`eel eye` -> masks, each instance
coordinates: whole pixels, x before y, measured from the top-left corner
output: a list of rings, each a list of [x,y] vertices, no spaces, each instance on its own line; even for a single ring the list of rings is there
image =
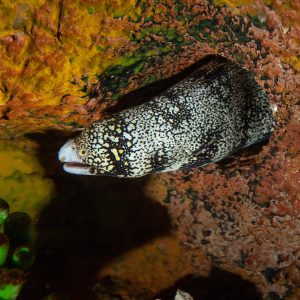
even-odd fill
[[[79,155],[82,157],[86,157],[88,152],[88,151],[84,149],[80,149],[79,151]]]

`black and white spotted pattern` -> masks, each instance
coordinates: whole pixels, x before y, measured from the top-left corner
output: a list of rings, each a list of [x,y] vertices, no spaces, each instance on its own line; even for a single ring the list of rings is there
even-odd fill
[[[157,97],[139,106],[115,114],[110,118],[93,123],[75,139],[76,151],[87,151],[87,155],[81,158],[83,162],[92,166],[90,173],[97,175],[106,175],[122,177],[138,177],[151,173],[164,172],[208,164],[222,159],[240,149],[268,138],[273,126],[273,119],[271,110],[268,103],[267,96],[260,86],[256,83],[251,73],[236,64],[223,59],[217,59],[201,67],[187,78],[173,86]]]

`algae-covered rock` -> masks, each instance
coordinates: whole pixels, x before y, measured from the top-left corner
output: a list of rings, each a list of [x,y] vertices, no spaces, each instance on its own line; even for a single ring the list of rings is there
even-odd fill
[[[54,192],[54,187],[53,182],[49,179],[44,177],[44,170],[35,154],[36,154],[36,146],[31,142],[26,140],[18,141],[2,141],[0,143],[0,158],[1,162],[0,167],[0,197],[4,199],[9,203],[11,211],[23,211],[29,213],[34,218],[35,218],[44,205],[49,201]]]
[[[298,89],[292,79],[294,70],[299,70],[298,52],[299,38],[298,19],[289,17],[296,14],[298,5],[292,4],[284,9],[271,2],[254,5],[252,1],[229,2],[232,8],[217,7],[206,1],[136,1],[132,0],[125,3],[117,1],[77,1],[48,2],[44,1],[5,1],[0,4],[1,21],[0,34],[0,125],[2,136],[13,136],[52,128],[69,129],[87,125],[90,121],[101,117],[107,105],[113,105],[120,96],[139,87],[176,73],[209,53],[217,53],[239,62],[248,68],[253,69],[264,82],[273,77],[280,75],[285,80],[277,85],[267,84],[276,91],[288,94]],[[215,1],[218,6],[227,2]]]
[[[299,119],[300,73],[299,48],[300,42],[299,1],[245,1],[168,0],[134,1],[83,0],[79,1],[18,1],[1,1],[0,9],[0,134],[2,138],[18,137],[31,132],[45,132],[49,129],[68,131],[75,130],[105,116],[109,107],[119,104],[123,95],[138,88],[178,73],[208,54],[220,54],[254,72],[258,83],[264,88],[275,111],[276,128],[268,144],[235,160],[191,171],[149,176],[146,192],[167,208],[171,218],[173,229],[191,263],[191,272],[209,276],[209,270],[212,265],[237,274],[254,283],[265,297],[286,297],[290,294],[299,295],[299,221],[299,159],[300,123]],[[0,143],[0,196],[8,200],[13,210],[26,211],[34,217],[50,199],[54,189],[52,181],[44,177],[45,173],[36,157],[36,147],[29,140],[18,142],[9,140]],[[136,283],[133,291],[152,295],[167,287],[174,278],[174,259],[180,251],[159,253],[148,244],[143,248],[128,253],[128,260],[116,261],[99,273],[124,278],[124,261],[129,262],[131,270],[145,270],[141,281],[149,290],[152,282],[151,259],[147,262],[141,254],[144,250],[164,258],[165,269],[171,276],[162,275],[153,284],[149,293]],[[72,182],[74,194],[82,188]],[[137,264],[131,265],[137,255]],[[129,291],[123,291],[121,295],[128,295]],[[154,265],[155,271],[160,270],[159,266]],[[178,277],[184,274],[178,271]]]

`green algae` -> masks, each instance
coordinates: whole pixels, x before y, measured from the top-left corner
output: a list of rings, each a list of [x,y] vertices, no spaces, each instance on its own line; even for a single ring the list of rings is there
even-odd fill
[[[211,37],[210,33],[211,31],[214,32],[217,30],[216,24],[216,20],[214,19],[204,19],[196,24],[189,27],[188,29],[188,33],[196,39],[197,41],[202,42],[208,41],[209,42],[215,42]],[[209,31],[208,33],[206,30],[207,28]],[[201,33],[201,37],[200,35]]]
[[[23,271],[28,270],[33,264],[35,260],[35,253],[33,249],[30,245],[33,241],[32,236],[33,230],[31,217],[27,214],[23,212],[14,212],[5,217],[4,226],[0,226],[0,300],[13,300],[17,298],[25,281],[25,274]],[[5,200],[0,198],[0,203],[3,209],[8,212],[10,208],[8,204]]]
[[[0,269],[0,300],[15,300],[18,296],[23,285],[25,281],[25,275],[23,271],[16,269],[10,269],[2,268],[4,269]]]
[[[101,52],[105,50],[105,47],[101,46],[102,45],[97,45],[96,48],[97,51]]]
[[[147,78],[144,80],[143,79],[142,86],[145,86],[155,82],[161,79],[160,78],[158,75],[154,75],[152,76],[151,76]]]
[[[175,53],[181,50],[182,46],[189,44],[179,32],[175,28],[164,27],[153,24],[140,32],[131,32],[128,36],[131,42],[138,45],[138,49],[132,54],[122,56],[112,65],[105,69],[103,73],[99,74],[97,78],[101,85],[102,90],[112,93],[111,99],[115,100],[120,97],[120,90],[128,87],[130,81],[130,77],[143,72],[147,66],[153,65],[161,63],[166,55],[171,52]],[[144,79],[140,81],[142,87],[147,83]],[[155,37],[163,38],[163,40],[156,40]]]
[[[258,16],[256,16],[248,14],[248,16],[250,19],[253,25],[259,28],[264,29],[266,28],[266,24],[260,20]]]
[[[6,234],[0,233],[0,267],[1,267],[5,264],[7,257],[9,249],[9,240]]]
[[[176,46],[180,46],[184,44],[184,38],[176,29],[167,27],[163,27],[158,25],[154,25],[150,27],[149,27],[138,33],[135,32],[130,34],[129,37],[132,42],[136,44],[142,43],[144,39],[148,37],[149,38],[152,36],[157,36],[162,37],[165,41],[166,42],[171,42]]]
[[[120,89],[126,88],[129,84],[129,78],[133,75],[135,75],[143,71],[145,66],[148,64],[151,64],[160,61],[162,57],[166,54],[172,50],[168,45],[159,45],[156,48],[154,42],[149,49],[148,45],[144,45],[139,48],[135,53],[128,55],[121,56],[115,65],[108,67],[102,74],[98,76],[98,79],[101,83],[101,87],[104,91],[113,93],[111,99],[115,100],[121,96],[119,93]]]
[[[235,53],[234,56],[238,62],[242,64],[244,61],[244,56],[243,55],[239,53]]]
[[[87,10],[88,14],[92,15],[92,13],[93,15],[96,11],[95,7],[88,7]]]
[[[20,291],[20,289],[19,285],[7,284],[0,284],[0,300],[12,300],[16,299]]]
[[[13,253],[11,259],[11,261],[14,267],[21,268],[19,269],[25,270],[29,269],[34,263],[35,259],[35,254],[32,248],[26,245],[22,245],[22,246],[17,247]]]
[[[184,9],[184,5],[185,6],[183,2],[179,0],[174,1],[176,2],[176,6],[174,7],[174,11],[178,13],[180,13],[182,9],[183,7]]]

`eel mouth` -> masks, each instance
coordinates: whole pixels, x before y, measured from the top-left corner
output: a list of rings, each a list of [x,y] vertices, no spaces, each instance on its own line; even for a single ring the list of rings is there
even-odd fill
[[[94,167],[90,165],[82,163],[76,162],[66,162],[65,164],[64,162],[63,168],[66,172],[74,174],[85,175],[93,175],[93,173]]]

